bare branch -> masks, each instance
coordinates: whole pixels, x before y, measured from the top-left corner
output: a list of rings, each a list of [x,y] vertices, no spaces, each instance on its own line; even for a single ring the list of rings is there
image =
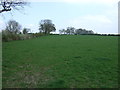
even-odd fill
[[[13,9],[19,10],[19,7],[23,8],[24,6],[28,4],[29,3],[22,1],[24,0],[0,0],[0,4],[1,8],[0,9],[0,13],[7,11],[11,11]]]
[[[1,11],[0,9],[0,13],[1,13],[5,11],[11,11],[11,9],[2,9]]]

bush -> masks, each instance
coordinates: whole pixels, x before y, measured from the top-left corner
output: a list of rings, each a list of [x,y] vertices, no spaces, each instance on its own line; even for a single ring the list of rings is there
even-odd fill
[[[5,30],[3,31],[2,32],[2,41],[9,42],[7,41],[19,40],[23,40],[33,38],[33,36],[28,34],[20,34],[10,33],[9,31]]]
[[[32,34],[33,36],[34,37],[38,37],[46,35],[43,33],[36,33]]]
[[[11,41],[13,37],[13,35],[9,32],[7,30],[3,30],[5,31],[2,31],[2,41]]]
[[[33,35],[27,34],[21,34],[19,35],[21,40],[23,40],[33,38]]]
[[[30,39],[36,37],[45,36],[45,34],[43,33],[34,33],[22,34],[18,34],[12,33],[7,30],[3,30],[2,33],[2,41],[6,42],[16,40],[23,40]]]

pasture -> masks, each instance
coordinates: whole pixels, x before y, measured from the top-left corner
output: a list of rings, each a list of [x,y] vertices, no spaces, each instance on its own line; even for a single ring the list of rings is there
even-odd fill
[[[80,35],[51,35],[47,36],[44,36],[37,38],[26,40],[7,42],[3,42],[2,47],[2,82],[3,88],[12,88],[10,87],[19,88],[117,88],[118,86],[118,37],[116,36],[100,36]]]

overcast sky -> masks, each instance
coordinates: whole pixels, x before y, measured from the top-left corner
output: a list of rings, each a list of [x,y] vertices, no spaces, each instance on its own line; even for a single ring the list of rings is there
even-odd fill
[[[6,23],[10,20],[12,19],[15,20],[21,24],[24,29],[24,27],[31,28],[32,33],[33,32],[38,32],[39,22],[44,19],[51,19],[55,25],[57,30],[56,32],[60,31],[59,30],[67,27],[72,26],[76,28],[81,28],[89,30],[92,30],[97,33],[118,33],[118,1],[120,0],[28,0],[30,3],[30,5],[26,6],[24,10],[22,10],[18,11],[14,10],[10,12],[5,12],[1,14],[0,15],[0,30],[5,28]]]

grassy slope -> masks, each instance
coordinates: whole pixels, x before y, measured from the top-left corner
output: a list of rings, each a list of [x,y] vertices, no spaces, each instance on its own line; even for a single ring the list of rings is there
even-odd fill
[[[117,37],[93,36],[71,36],[68,35],[64,36],[44,36],[39,38],[28,40],[3,43],[3,87],[46,87],[50,88],[65,87],[71,88],[76,87],[76,88],[99,87],[99,88],[106,87],[110,88],[115,87],[117,87],[117,76],[118,72],[117,68],[118,64],[118,44]]]

